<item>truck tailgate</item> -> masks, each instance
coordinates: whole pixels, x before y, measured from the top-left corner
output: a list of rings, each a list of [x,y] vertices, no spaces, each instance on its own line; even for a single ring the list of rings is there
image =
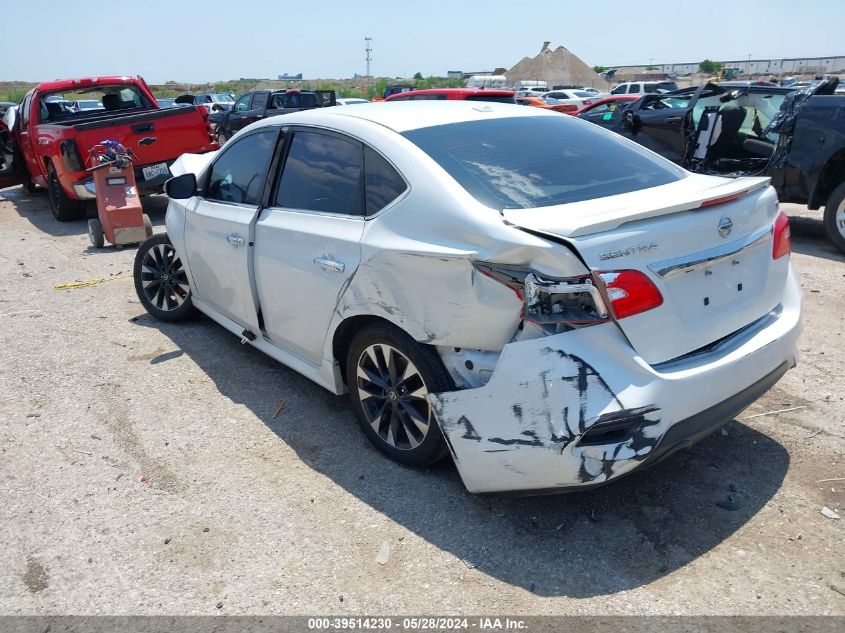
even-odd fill
[[[195,107],[180,107],[178,108],[154,110],[114,117],[75,125],[76,139],[82,158],[86,159],[91,148],[105,140],[117,141],[133,151],[138,159],[135,167],[139,167],[172,161],[184,153],[200,153],[218,149],[207,123],[207,113]]]

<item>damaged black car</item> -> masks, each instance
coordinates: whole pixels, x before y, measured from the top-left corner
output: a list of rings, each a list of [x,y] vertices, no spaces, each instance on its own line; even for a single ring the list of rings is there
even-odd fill
[[[781,202],[804,204],[813,210],[825,207],[824,224],[831,241],[845,253],[845,95],[834,95],[838,80],[834,79],[815,82],[798,90],[762,83],[707,84],[666,93],[646,95],[626,106],[622,114],[610,129],[633,140],[693,172],[726,176],[770,176]]]

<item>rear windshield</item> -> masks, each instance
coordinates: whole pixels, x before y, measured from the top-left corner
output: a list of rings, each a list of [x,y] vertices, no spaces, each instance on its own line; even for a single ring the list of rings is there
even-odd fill
[[[645,150],[641,146],[591,124],[567,117],[532,116],[457,123],[411,130],[402,134],[432,158],[481,203],[496,209],[518,209],[556,205],[627,193],[670,183],[685,177],[685,172],[671,163]]]
[[[465,100],[472,101],[480,101],[515,104],[515,97],[511,95],[494,95],[476,94],[467,96]]]

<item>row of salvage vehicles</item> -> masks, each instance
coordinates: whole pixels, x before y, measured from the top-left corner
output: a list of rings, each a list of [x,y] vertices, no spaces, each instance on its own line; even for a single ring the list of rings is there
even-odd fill
[[[731,177],[744,176],[769,176],[781,202],[807,205],[812,211],[824,207],[824,226],[830,240],[845,253],[845,95],[835,94],[838,80],[816,81],[798,90],[766,83],[734,82],[712,83],[661,94],[646,95],[634,101],[611,104],[598,111],[589,108],[577,115],[629,138],[693,172]]]

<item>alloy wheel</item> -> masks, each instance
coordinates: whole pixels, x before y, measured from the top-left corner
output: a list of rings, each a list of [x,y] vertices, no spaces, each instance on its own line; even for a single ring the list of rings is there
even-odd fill
[[[836,209],[834,221],[837,229],[844,239],[845,237],[845,199],[844,197]]]
[[[140,279],[143,291],[148,301],[159,309],[164,311],[173,310],[181,306],[189,296],[190,288],[184,268],[172,245],[168,244],[155,244],[144,255],[141,265]]]
[[[356,380],[359,398],[367,421],[380,438],[390,446],[400,450],[410,450],[419,446],[425,439],[431,428],[431,413],[426,396],[428,389],[417,367],[398,349],[386,344],[375,344],[366,348],[358,359]]]

